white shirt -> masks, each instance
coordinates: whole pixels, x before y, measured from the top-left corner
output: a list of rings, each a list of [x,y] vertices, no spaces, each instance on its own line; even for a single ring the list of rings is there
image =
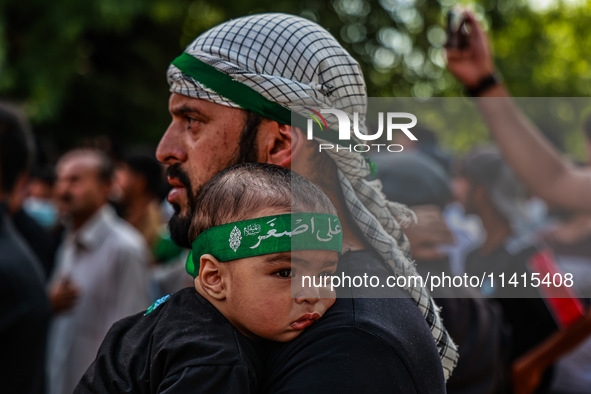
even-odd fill
[[[49,394],[71,393],[82,376],[94,359],[105,335],[113,323],[124,317],[144,310],[149,305],[147,280],[149,252],[141,234],[130,225],[118,217],[110,206],[106,205],[101,209],[75,233],[68,233],[58,252],[55,270],[51,283],[69,277],[79,290],[79,297],[74,307],[70,311],[54,316],[49,333],[48,352],[48,362]]]

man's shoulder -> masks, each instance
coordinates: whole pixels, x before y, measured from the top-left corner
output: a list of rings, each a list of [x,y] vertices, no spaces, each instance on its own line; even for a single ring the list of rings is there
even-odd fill
[[[291,342],[269,346],[269,354],[267,391],[274,392],[281,388],[282,392],[295,392],[298,380],[305,380],[305,375],[319,368],[325,376],[317,378],[331,381],[338,380],[343,388],[361,390],[357,392],[402,392],[433,393],[444,392],[444,379],[439,355],[429,327],[415,303],[405,292],[393,290],[389,295],[396,298],[338,298],[332,308],[316,323]],[[343,256],[345,275],[361,275],[368,269],[374,270],[376,264],[383,264],[375,254],[370,252],[357,252]]]
[[[137,229],[123,219],[115,215],[108,223],[108,239],[110,247],[118,247],[127,250],[141,251],[142,252],[146,250],[147,246],[143,237]]]
[[[409,293],[398,287],[382,286],[374,293],[369,291],[351,292],[353,297],[340,299],[336,304],[337,308],[332,313],[341,309],[346,313],[339,313],[342,317],[347,316],[352,319],[351,324],[374,334],[399,347],[407,348],[407,343],[415,343],[419,341],[427,347],[435,349],[435,343],[424,317]],[[371,272],[380,278],[380,283],[388,283],[387,278],[392,275],[379,255],[374,252],[366,251],[360,251],[344,255],[339,264],[343,263],[345,274],[361,276]]]
[[[415,315],[416,306],[408,299],[338,299],[325,316],[289,344],[270,344],[268,353],[266,392],[277,392],[292,393],[301,388],[302,381],[309,381],[309,376],[314,376],[311,390],[317,393],[320,384],[327,392],[339,392],[343,389],[362,393],[381,392],[430,393],[444,393],[444,381],[440,360],[431,334],[423,318]]]

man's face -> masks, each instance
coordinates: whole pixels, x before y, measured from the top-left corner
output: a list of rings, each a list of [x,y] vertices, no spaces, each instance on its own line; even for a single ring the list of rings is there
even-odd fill
[[[121,194],[119,202],[124,206],[128,206],[140,193],[145,193],[145,181],[141,175],[134,172],[131,169],[127,164],[122,164],[115,170],[115,184]]]
[[[194,209],[195,196],[205,183],[223,169],[246,159],[243,158],[257,152],[243,152],[240,148],[240,141],[245,122],[245,111],[173,93],[169,101],[169,111],[172,117],[171,123],[160,141],[156,154],[158,160],[167,165],[167,179],[173,187],[168,196],[168,200],[176,210],[170,223],[171,237],[177,244],[190,247],[187,235]],[[253,144],[249,150],[256,150]]]
[[[99,178],[98,163],[94,157],[90,156],[75,156],[66,159],[60,162],[57,167],[57,179],[55,187],[55,195],[57,200],[58,208],[61,214],[72,217],[76,221],[80,221],[88,218],[107,202],[110,186]]]
[[[468,214],[478,215],[479,213],[480,202],[484,193],[484,189],[465,177],[461,176],[454,179],[452,184],[454,196],[463,206],[465,213]]]
[[[295,251],[245,258],[221,263],[225,269],[227,292],[225,315],[245,335],[253,339],[261,338],[283,342],[293,340],[306,328],[322,317],[335,302],[334,293],[327,287],[309,287],[301,288],[302,276],[316,277],[317,281],[325,276],[334,274],[337,266],[338,253],[333,251]],[[292,284],[294,294],[292,299]]]

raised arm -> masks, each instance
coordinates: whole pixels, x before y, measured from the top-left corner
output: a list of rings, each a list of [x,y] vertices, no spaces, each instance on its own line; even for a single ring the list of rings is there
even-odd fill
[[[522,113],[513,101],[502,83],[497,83],[479,91],[477,104],[491,133],[511,166],[530,189],[534,193],[553,205],[558,205],[568,209],[591,212],[591,171],[571,166]],[[469,89],[477,89],[483,80],[494,74],[495,70],[487,36],[471,13],[466,12],[466,22],[469,26],[469,45],[466,49],[447,48],[448,70]]]

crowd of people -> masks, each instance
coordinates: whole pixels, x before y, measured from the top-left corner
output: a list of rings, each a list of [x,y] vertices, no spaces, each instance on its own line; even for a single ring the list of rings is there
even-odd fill
[[[575,166],[562,157],[520,111],[496,74],[487,37],[474,16],[466,11],[467,46],[447,48],[448,69],[472,93],[494,141],[455,156],[439,145],[436,131],[417,130],[417,141],[405,140],[403,152],[365,156],[348,150],[317,152],[326,135],[317,133],[311,141],[292,122],[292,114],[311,108],[335,108],[352,115],[365,114],[366,91],[359,65],[322,26],[302,18],[283,14],[258,14],[222,23],[197,37],[168,68],[170,123],[156,149],[134,148],[119,156],[103,144],[90,143],[62,154],[53,164],[38,165],[31,132],[17,108],[0,105],[0,329],[3,352],[0,363],[6,392],[24,393],[205,392],[507,393],[586,393],[591,385],[591,315],[587,299],[591,297],[591,159]],[[488,285],[432,293],[420,286],[390,289],[387,297],[368,296],[362,292],[294,292],[289,283],[304,272],[314,276],[374,273],[399,276],[445,274],[571,274],[573,286],[559,286],[560,294],[537,287],[519,293]],[[317,217],[328,218],[330,241],[318,242],[292,229],[290,220],[311,220],[323,229]],[[273,243],[262,245],[261,226],[275,226]],[[337,130],[336,121],[327,116],[327,129]],[[591,142],[590,120],[581,127]],[[258,241],[245,251],[249,236]]]

